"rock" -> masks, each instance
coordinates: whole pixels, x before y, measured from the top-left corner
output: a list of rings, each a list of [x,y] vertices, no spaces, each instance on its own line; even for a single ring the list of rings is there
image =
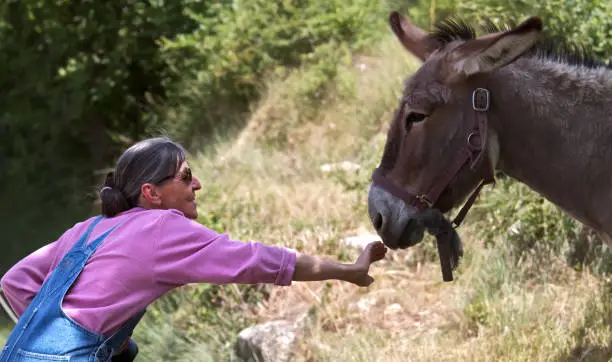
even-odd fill
[[[509,236],[519,236],[523,231],[523,226],[520,220],[513,224],[508,228],[508,232]]]
[[[240,332],[238,338],[236,345],[236,354],[245,361],[290,361],[292,347],[296,339],[294,328],[294,324],[288,321],[281,320],[279,321],[273,321],[250,327]]]
[[[401,312],[402,311],[402,307],[401,305],[397,303],[394,303],[385,308],[384,313],[384,315],[393,315]]]
[[[321,171],[326,173],[334,171],[342,171],[347,172],[356,171],[360,169],[360,165],[347,161],[343,161],[339,163],[329,164],[325,164],[320,167]]]
[[[348,307],[349,311],[357,311],[365,314],[369,312],[371,308],[375,306],[378,301],[377,297],[372,296],[368,296],[363,298],[356,302],[350,303]]]
[[[267,361],[281,362],[290,361],[292,357],[294,347],[299,337],[303,334],[306,324],[307,314],[302,314],[296,321],[282,320],[271,321],[253,326],[245,329],[240,332],[235,347],[236,355],[243,360],[248,361],[269,362]]]

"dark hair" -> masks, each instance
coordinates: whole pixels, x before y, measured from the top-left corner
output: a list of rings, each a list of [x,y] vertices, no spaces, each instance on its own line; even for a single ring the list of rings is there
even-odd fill
[[[101,213],[106,217],[111,217],[137,206],[139,202],[141,187],[144,183],[158,184],[176,174],[181,165],[186,160],[186,152],[182,146],[165,137],[157,137],[143,140],[131,146],[119,157],[114,171],[108,173],[100,193],[101,207]]]

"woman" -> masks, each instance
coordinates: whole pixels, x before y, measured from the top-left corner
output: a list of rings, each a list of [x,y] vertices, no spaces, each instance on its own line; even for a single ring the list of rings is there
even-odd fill
[[[197,216],[195,192],[201,189],[201,184],[192,174],[182,147],[166,138],[151,138],[133,145],[119,158],[114,172],[110,172],[100,193],[102,215],[77,223],[57,240],[32,253],[9,270],[1,281],[1,285],[11,306],[20,318],[3,349],[0,361],[90,361],[131,360],[135,354],[135,344],[129,338],[148,305],[173,288],[190,283],[240,284],[263,283],[287,286],[293,281],[308,281],[336,279],[362,286],[369,286],[374,281],[368,273],[370,264],[385,257],[386,248],[379,242],[368,245],[354,264],[337,264],[280,247],[231,240],[226,234],[219,234],[194,221]]]

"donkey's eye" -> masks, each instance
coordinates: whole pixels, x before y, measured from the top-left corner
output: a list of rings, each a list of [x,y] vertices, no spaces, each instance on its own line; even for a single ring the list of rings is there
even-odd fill
[[[411,124],[420,122],[424,121],[427,117],[427,115],[421,113],[413,112],[409,112],[406,118],[406,126],[410,126]]]

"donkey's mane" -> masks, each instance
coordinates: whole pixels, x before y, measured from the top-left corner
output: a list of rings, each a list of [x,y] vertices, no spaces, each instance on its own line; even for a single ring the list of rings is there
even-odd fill
[[[597,58],[583,46],[568,41],[562,38],[554,38],[545,34],[543,38],[528,52],[523,56],[550,60],[570,65],[582,66],[590,68],[606,67],[612,69],[612,63],[603,61]],[[433,38],[441,47],[455,40],[471,40],[477,37],[476,28],[469,23],[465,19],[450,17],[436,24],[435,29],[428,35]],[[506,23],[496,24],[490,18],[485,18],[480,26],[486,35],[487,34],[510,30],[517,25],[514,21],[510,21]]]

